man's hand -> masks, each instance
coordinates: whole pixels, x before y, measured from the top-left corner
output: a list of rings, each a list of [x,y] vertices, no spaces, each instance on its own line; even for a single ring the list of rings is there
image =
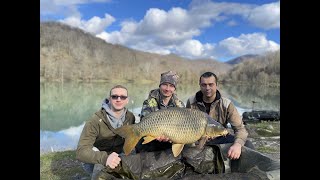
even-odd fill
[[[238,159],[239,159],[239,158],[241,154],[241,144],[237,143],[235,143],[229,148],[228,153],[228,158],[233,160]]]
[[[106,162],[106,166],[108,166],[112,169],[113,169],[120,163],[121,159],[119,158],[117,153],[116,152],[112,152],[108,157]]]
[[[171,140],[167,137],[163,135],[160,136],[155,139],[161,142],[168,142],[172,143],[172,141],[169,141]]]

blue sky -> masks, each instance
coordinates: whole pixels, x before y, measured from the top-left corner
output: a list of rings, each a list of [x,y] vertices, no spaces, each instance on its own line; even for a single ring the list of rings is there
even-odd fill
[[[228,1],[214,0],[40,0],[40,21],[58,21],[76,27],[80,28],[109,43],[122,45],[130,48],[153,53],[164,54],[168,54],[172,53],[193,60],[204,58],[211,58],[220,61],[224,61],[229,60],[235,57],[247,54],[262,54],[268,51],[274,51],[280,49],[280,1],[274,0],[232,0]]]

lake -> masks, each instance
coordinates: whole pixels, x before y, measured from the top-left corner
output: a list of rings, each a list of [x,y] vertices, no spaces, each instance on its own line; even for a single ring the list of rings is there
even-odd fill
[[[116,84],[110,83],[40,83],[40,153],[53,152],[57,151],[72,150],[76,149],[77,143],[85,121],[94,113],[99,109],[104,98],[109,96],[109,90]],[[280,87],[272,88],[263,86],[225,85],[220,84],[218,87],[222,94],[231,99],[242,116],[243,111],[260,110],[273,110],[280,111]],[[128,88],[130,100],[127,108],[137,116],[140,113],[143,101],[147,98],[149,91],[158,87],[158,82],[153,84],[121,83]],[[199,90],[199,85],[195,84],[186,86],[184,85],[178,86],[177,91],[178,97],[185,103],[189,97]]]

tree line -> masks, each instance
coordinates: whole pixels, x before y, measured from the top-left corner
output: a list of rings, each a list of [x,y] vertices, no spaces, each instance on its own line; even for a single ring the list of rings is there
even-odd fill
[[[252,83],[273,86],[279,86],[280,84],[280,50],[279,50],[275,52],[269,52],[262,56],[257,57],[253,60],[243,61],[243,62],[236,65],[233,68],[230,72],[230,73],[224,75],[224,81],[242,83]]]
[[[108,43],[101,39],[96,37],[91,34],[80,29],[56,22],[40,22],[40,81],[56,81],[63,82],[67,81],[102,82],[115,81],[138,82],[157,82],[161,73],[170,70],[176,71],[180,77],[181,83],[196,83],[203,72],[208,71],[215,72],[223,80],[244,82],[249,81],[263,83],[268,81],[277,82],[278,77],[280,70],[280,57],[278,60],[276,55],[268,55],[268,57],[263,56],[262,60],[249,62],[244,61],[243,64],[232,65],[215,60],[207,59],[192,60],[180,57],[174,54],[166,55],[161,55],[134,50],[123,46]]]

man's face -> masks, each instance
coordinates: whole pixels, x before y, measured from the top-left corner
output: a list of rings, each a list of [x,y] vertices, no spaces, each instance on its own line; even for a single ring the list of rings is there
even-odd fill
[[[200,83],[199,86],[200,84],[200,89],[204,96],[208,98],[209,98],[216,94],[217,87],[216,83],[215,78],[214,76],[212,76],[205,78],[206,77],[201,77]]]
[[[160,85],[160,90],[161,94],[165,97],[171,97],[175,91],[175,88],[173,84],[169,83],[164,83]]]
[[[112,109],[118,111],[122,110],[127,104],[128,104],[129,100],[126,89],[120,88],[116,88],[111,91],[111,97],[110,95],[109,100],[111,103]]]

